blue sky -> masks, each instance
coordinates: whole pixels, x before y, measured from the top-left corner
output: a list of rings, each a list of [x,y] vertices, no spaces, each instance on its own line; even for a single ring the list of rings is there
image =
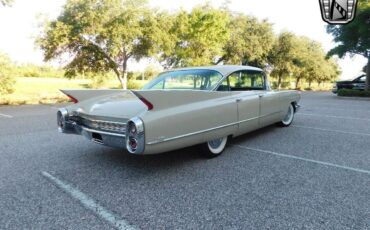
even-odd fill
[[[1,30],[0,41],[0,50],[9,54],[12,59],[19,63],[34,63],[39,64],[43,63],[43,59],[42,52],[34,45],[34,39],[40,31],[40,21],[44,18],[56,18],[60,12],[65,0],[15,0],[13,6],[9,8],[0,7],[0,26]],[[263,0],[230,0],[230,9],[241,12],[249,15],[253,15],[260,19],[267,18],[274,24],[274,29],[277,34],[282,30],[288,30],[300,35],[305,35],[322,43],[325,50],[328,50],[336,45],[332,41],[332,37],[326,33],[325,28],[326,23],[322,22],[319,5],[317,0]],[[360,56],[351,58],[347,57],[338,61],[343,71],[341,79],[351,78],[357,75],[366,63],[366,59]],[[169,10],[175,10],[180,8],[189,9],[196,5],[200,4],[205,1],[197,0],[178,1],[168,0],[149,0],[150,4],[159,8]],[[131,70],[143,70],[149,62],[146,60],[139,63],[130,63]],[[222,4],[225,0],[214,0],[210,1],[213,5],[218,6]],[[55,61],[49,64],[58,65],[63,65],[57,61]]]

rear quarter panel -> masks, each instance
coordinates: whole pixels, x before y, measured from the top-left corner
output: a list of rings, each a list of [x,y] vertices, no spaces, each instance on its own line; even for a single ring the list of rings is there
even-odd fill
[[[164,106],[156,110],[156,106],[154,103],[154,109],[145,113],[141,117],[144,123],[145,129],[145,139],[146,145],[144,153],[148,154],[168,151],[193,145],[205,142],[217,138],[234,134],[237,130],[237,124],[229,125],[237,122],[237,106],[234,98],[232,94],[228,92],[207,92],[210,94],[198,94],[197,101],[188,102],[184,104],[180,104],[175,103],[176,100],[183,101],[186,99],[177,99],[177,97],[185,97],[194,98],[194,92],[179,92],[178,94],[174,93],[168,97],[170,107]]]
[[[281,104],[281,112],[282,110],[281,118],[280,120],[284,118],[287,113],[289,106],[292,103],[299,103],[301,96],[300,92],[295,90],[286,90],[282,91],[279,91],[279,95]]]

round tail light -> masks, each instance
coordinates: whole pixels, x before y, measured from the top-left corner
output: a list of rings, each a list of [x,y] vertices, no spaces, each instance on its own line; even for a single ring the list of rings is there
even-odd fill
[[[136,139],[134,138],[130,138],[129,143],[130,147],[134,152],[136,149],[138,144]]]
[[[126,146],[127,150],[131,153],[139,154],[144,152],[145,145],[144,138],[144,125],[141,119],[137,117],[134,117],[127,122],[126,131]]]

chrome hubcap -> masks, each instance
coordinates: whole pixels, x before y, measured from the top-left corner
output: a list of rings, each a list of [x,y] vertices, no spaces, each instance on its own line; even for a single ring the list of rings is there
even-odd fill
[[[219,147],[221,145],[223,138],[218,138],[220,139],[215,139],[208,142],[211,148],[215,149]]]

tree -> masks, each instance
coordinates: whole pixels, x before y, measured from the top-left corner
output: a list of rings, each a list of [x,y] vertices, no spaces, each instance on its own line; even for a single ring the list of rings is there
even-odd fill
[[[38,40],[38,42],[44,52],[44,59],[47,61],[68,54],[71,58],[71,62],[65,67],[67,76],[71,77],[81,73],[104,73],[109,71],[113,71],[121,83],[123,88],[126,89],[127,81],[127,73],[128,61],[131,59],[139,60],[142,58],[151,56],[155,54],[161,45],[165,45],[165,39],[168,33],[162,28],[164,18],[163,14],[156,12],[147,6],[146,1],[114,0],[107,0],[103,1],[95,0],[68,0],[60,16],[55,20],[48,23],[43,33]]]
[[[213,63],[214,59],[218,56],[221,56],[222,50],[229,37],[228,23],[229,21],[228,14],[223,10],[214,8],[208,4],[202,6],[196,7],[189,13],[183,10],[173,17],[173,23],[170,32],[174,42],[168,52],[162,53],[161,58],[164,63],[165,67],[190,66],[208,65]]]
[[[327,32],[334,36],[334,41],[338,43],[338,45],[328,52],[329,55],[337,55],[341,58],[347,54],[353,55],[358,54],[363,56],[368,59],[367,70],[366,87],[366,91],[370,89],[370,0],[358,0],[358,7],[355,19],[351,23],[344,25],[331,25],[327,26]]]
[[[315,45],[314,44],[309,38],[303,36],[301,37],[297,37],[295,41],[296,45],[295,50],[294,48],[294,53],[292,53],[292,74],[295,79],[295,85],[296,89],[299,89],[301,80],[310,78],[309,77],[310,71],[311,70],[316,67],[315,66],[315,60],[313,57],[314,49]]]
[[[231,19],[229,24],[230,32],[230,38],[224,47],[224,55],[216,63],[224,62],[232,64],[248,64],[260,67],[264,67],[267,61],[267,57],[273,45],[275,36],[273,32],[272,25],[267,20],[259,21],[254,17],[248,16],[241,14],[236,14],[230,13],[230,17]]]
[[[0,3],[4,6],[9,6],[15,1],[13,0],[0,0]]]
[[[152,65],[154,64],[148,64],[150,65],[146,66],[142,75],[142,80],[147,79],[145,80],[150,80],[157,76],[161,71],[160,66]]]
[[[280,33],[271,50],[268,57],[269,63],[272,67],[271,76],[277,78],[277,87],[280,88],[281,86],[282,79],[292,73],[294,69],[294,62],[296,59],[295,55],[297,46],[297,37],[293,33],[284,31],[285,32]]]
[[[14,85],[15,81],[12,75],[13,64],[10,59],[6,54],[0,52],[0,95],[4,94],[8,94],[13,92],[14,90]]]

